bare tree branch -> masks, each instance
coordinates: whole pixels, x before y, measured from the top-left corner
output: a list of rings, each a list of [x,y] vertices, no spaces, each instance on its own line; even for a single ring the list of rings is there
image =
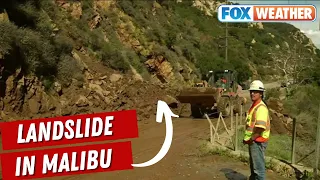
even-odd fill
[[[297,48],[296,44],[293,48],[289,48],[288,47],[287,52],[280,51],[275,53],[268,53],[271,54],[274,61],[274,66],[280,71],[284,74],[284,77],[287,84],[291,79],[294,83],[297,83],[302,77],[301,78],[302,73],[309,69],[311,69],[311,58],[309,57],[304,56],[301,52],[301,48]],[[303,79],[302,82],[304,81]]]

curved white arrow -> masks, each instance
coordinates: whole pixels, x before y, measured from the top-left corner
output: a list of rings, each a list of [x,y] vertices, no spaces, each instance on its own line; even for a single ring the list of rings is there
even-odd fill
[[[146,162],[139,164],[132,164],[133,167],[147,167],[152,165],[158,162],[166,155],[170,148],[172,142],[173,134],[172,116],[175,117],[179,117],[179,116],[174,114],[169,107],[164,101],[160,101],[159,99],[157,106],[156,122],[161,123],[164,115],[165,119],[166,127],[166,135],[165,140],[162,146],[162,147],[156,156],[150,160]]]

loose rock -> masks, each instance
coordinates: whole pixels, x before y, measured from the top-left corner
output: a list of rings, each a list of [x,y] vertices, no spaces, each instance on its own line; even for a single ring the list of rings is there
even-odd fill
[[[120,74],[112,74],[109,79],[111,82],[116,82],[123,78],[124,77]]]
[[[84,107],[89,105],[89,101],[85,96],[81,95],[80,96],[76,102],[77,107]]]
[[[29,108],[31,112],[31,113],[36,114],[40,113],[39,112],[40,107],[40,103],[38,102],[34,99],[30,99],[28,102]]]

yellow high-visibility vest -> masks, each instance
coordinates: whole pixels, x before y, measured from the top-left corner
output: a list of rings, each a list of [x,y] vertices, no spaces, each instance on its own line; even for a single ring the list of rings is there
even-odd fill
[[[266,142],[269,140],[270,132],[270,119],[269,112],[267,107],[263,101],[262,101],[255,105],[252,110],[247,113],[246,122],[246,127],[244,140],[246,141],[250,139],[252,137],[254,130],[255,127],[263,128],[264,130],[262,134],[256,139],[254,140],[257,142]]]

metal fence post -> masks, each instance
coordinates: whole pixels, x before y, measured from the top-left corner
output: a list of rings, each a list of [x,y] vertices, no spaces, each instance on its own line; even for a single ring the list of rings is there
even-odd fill
[[[243,123],[242,121],[243,117],[243,105],[241,105],[240,112],[240,119],[239,122],[241,126]]]
[[[232,131],[234,127],[234,122],[233,115],[234,117],[233,110],[234,107],[232,102],[231,109],[231,113],[230,111],[231,117],[231,128],[230,126],[231,129],[230,130]]]
[[[236,113],[236,117],[235,130],[235,151],[238,151],[238,124],[239,122],[238,117],[238,113]]]
[[[295,155],[296,139],[296,118],[293,118],[293,122],[292,137],[292,144],[291,159],[291,164],[295,164]]]

